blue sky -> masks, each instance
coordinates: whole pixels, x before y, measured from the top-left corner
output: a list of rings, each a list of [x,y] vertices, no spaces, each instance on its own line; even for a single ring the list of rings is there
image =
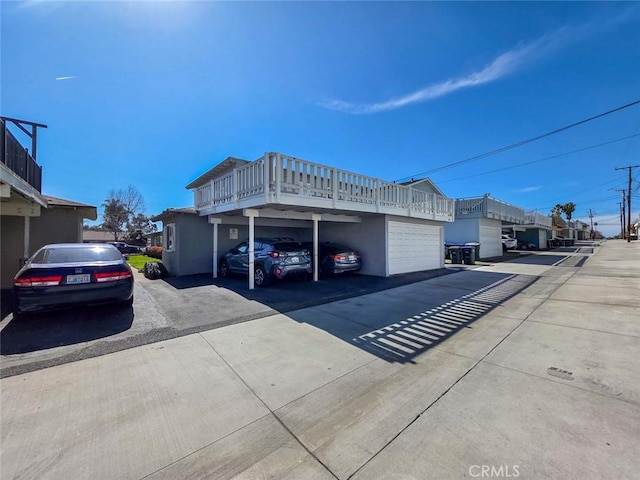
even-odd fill
[[[287,2],[1,2],[1,114],[48,124],[39,136],[38,161],[43,167],[43,193],[100,206],[111,189],[135,185],[145,197],[148,215],[169,207],[192,206],[193,196],[184,186],[228,155],[253,160],[269,150],[389,180],[408,178],[581,120],[640,99],[640,5],[633,3],[587,3]],[[427,174],[451,198],[486,194],[546,215],[556,203],[576,202],[575,218],[585,219],[589,208],[596,212],[600,230],[608,234],[619,233],[618,188],[626,188],[626,171],[615,171],[613,167],[640,164],[640,104],[513,150]],[[634,198],[633,218],[640,212],[640,186]],[[634,170],[634,187],[640,179],[640,169]]]

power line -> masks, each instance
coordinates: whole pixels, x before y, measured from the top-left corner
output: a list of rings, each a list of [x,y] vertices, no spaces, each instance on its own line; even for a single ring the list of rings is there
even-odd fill
[[[554,159],[573,154],[604,146],[636,137],[640,136],[640,133],[632,135],[614,140],[567,152],[562,153],[547,157],[514,165],[476,174],[437,182],[439,184],[470,178],[474,178],[480,176],[520,167],[548,160]]]
[[[640,103],[640,99],[630,103],[599,114],[563,127],[558,128],[553,130],[494,150],[478,155],[477,155],[430,170],[396,180],[398,182],[410,179],[410,178],[419,177],[447,169],[476,160],[482,159],[487,157],[513,149],[564,131],[591,121],[636,105]]]

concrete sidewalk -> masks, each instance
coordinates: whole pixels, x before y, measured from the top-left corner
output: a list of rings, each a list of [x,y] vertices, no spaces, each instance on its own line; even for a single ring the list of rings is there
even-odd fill
[[[608,241],[580,268],[581,262],[529,261],[488,265],[394,289],[204,332],[0,380],[1,424],[0,478],[264,478],[453,479],[479,476],[534,478],[636,478],[640,465],[637,449],[640,439],[640,242]]]

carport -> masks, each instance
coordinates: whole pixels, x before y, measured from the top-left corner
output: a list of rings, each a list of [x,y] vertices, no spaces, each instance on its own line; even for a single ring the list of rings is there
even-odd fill
[[[242,209],[242,216],[248,221],[249,269],[249,289],[255,289],[254,275],[255,261],[254,241],[255,242],[256,219],[275,219],[286,222],[291,220],[289,224],[293,227],[312,223],[313,250],[312,254],[313,262],[313,281],[318,281],[318,259],[319,225],[321,221],[328,222],[351,223],[362,223],[362,218],[356,215],[325,213],[320,213],[309,211],[281,210],[269,208]],[[219,225],[224,223],[235,224],[239,221],[238,216],[220,216],[208,215],[208,222],[213,225],[213,277],[217,279],[218,271],[218,260],[221,253],[218,247],[219,241]]]

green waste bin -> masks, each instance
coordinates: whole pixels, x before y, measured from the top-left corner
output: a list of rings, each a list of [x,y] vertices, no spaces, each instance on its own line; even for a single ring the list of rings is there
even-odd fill
[[[475,249],[475,259],[476,261],[480,259],[480,248],[481,244],[477,242],[469,242],[464,245],[466,246],[473,246]]]
[[[469,265],[474,265],[475,263],[475,247],[473,246],[465,246],[460,248],[460,249],[462,253],[463,263]]]
[[[449,252],[452,264],[462,264],[462,251],[460,246],[450,246],[449,248]]]

